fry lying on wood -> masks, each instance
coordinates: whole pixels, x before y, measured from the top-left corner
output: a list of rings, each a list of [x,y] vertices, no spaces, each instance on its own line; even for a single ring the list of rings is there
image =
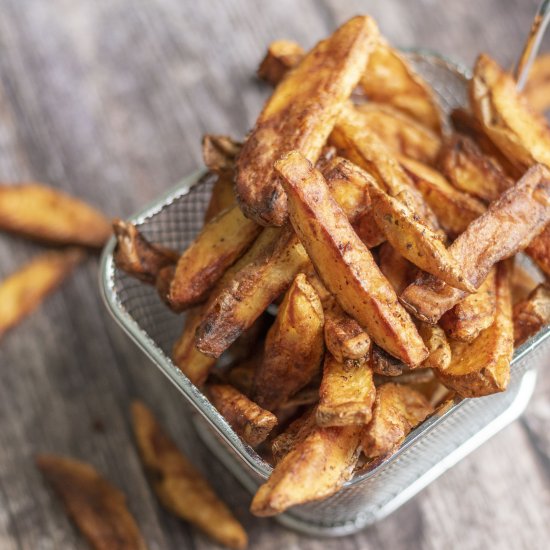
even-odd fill
[[[95,550],[146,550],[146,544],[133,517],[127,509],[125,495],[105,479],[91,466],[83,462],[56,455],[41,454],[36,457],[36,465],[62,501],[69,516]]]
[[[528,171],[518,183],[507,191],[497,200],[491,204],[487,212],[470,224],[466,231],[459,236],[448,249],[461,264],[465,276],[477,289],[484,281],[493,265],[502,259],[509,257],[521,250],[539,234],[550,220],[550,171],[541,165],[537,165]],[[423,275],[406,289],[400,297],[403,304],[421,320],[435,324],[443,314],[465,297],[466,293],[450,286],[433,276]]]
[[[47,252],[35,258],[23,267],[0,282],[0,336],[19,322],[37,308],[47,295],[57,288],[83,258],[85,254],[79,249],[72,248],[63,251]]]
[[[513,310],[514,340],[514,344],[516,347],[538,332],[541,328],[550,323],[550,289],[546,282],[537,286],[530,294],[527,299],[516,304]]]
[[[203,476],[180,451],[158,423],[149,409],[139,402],[133,402],[132,407],[133,426],[136,440],[145,469],[150,475],[151,483],[159,499],[164,507],[177,516],[192,523],[217,542],[223,545],[240,550],[247,546],[247,536],[243,528],[225,504],[219,499]]]
[[[271,431],[277,425],[277,418],[270,412],[262,408],[230,385],[213,384],[208,387],[208,393],[213,404],[236,432],[247,443],[253,447],[257,446],[265,440]]]
[[[496,308],[494,322],[486,329],[471,343],[461,342],[451,340],[452,360],[448,368],[443,371],[437,370],[437,375],[446,387],[455,391],[463,397],[478,397],[506,390],[509,381],[510,371],[510,363],[513,355],[514,335],[510,286],[511,265],[509,260],[498,264],[496,271],[495,293],[496,297]]]
[[[64,245],[71,244],[97,248],[102,247],[110,236],[111,230],[109,220],[102,214],[82,201],[59,191],[38,183],[14,185],[0,184],[0,230],[7,231],[45,242]]]

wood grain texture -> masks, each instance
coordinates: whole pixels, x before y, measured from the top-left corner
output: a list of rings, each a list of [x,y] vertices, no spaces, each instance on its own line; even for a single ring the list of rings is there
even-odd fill
[[[127,216],[200,165],[200,138],[205,131],[241,137],[252,125],[269,91],[252,76],[270,40],[292,38],[309,47],[348,17],[366,11],[376,18],[383,33],[396,45],[429,47],[470,64],[482,49],[508,66],[514,61],[535,10],[536,0],[380,1],[212,0],[200,3],[189,0],[0,0],[0,181],[40,180],[86,199],[110,215]],[[550,377],[543,374],[526,415],[459,464],[389,518],[355,536],[336,541],[307,538],[284,529],[273,521],[252,519],[247,510],[250,497],[197,440],[187,419],[189,412],[178,393],[110,320],[97,292],[97,258],[91,257],[55,295],[0,342],[0,548],[37,550],[87,548],[84,541],[66,519],[59,504],[34,467],[33,457],[38,451],[64,453],[89,462],[127,493],[130,507],[152,549],[211,548],[211,543],[201,534],[161,510],[144,477],[131,436],[128,407],[134,396],[149,404],[181,446],[205,472],[250,532],[251,548],[308,550],[484,548],[513,549],[543,549],[550,538]],[[0,235],[0,277],[4,277],[40,250],[22,239]]]

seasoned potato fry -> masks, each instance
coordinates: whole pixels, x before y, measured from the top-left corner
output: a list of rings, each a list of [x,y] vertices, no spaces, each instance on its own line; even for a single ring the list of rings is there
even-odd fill
[[[282,512],[292,506],[325,498],[336,492],[352,476],[359,454],[359,439],[361,430],[361,426],[323,427],[315,426],[304,439],[296,443],[293,449],[278,462],[268,480],[258,490],[251,503],[251,512],[257,516],[271,516]]]
[[[492,203],[487,211],[468,226],[467,230],[458,237],[449,248],[457,260],[461,262],[466,278],[477,287],[484,281],[493,265],[502,259],[509,257],[525,247],[547,224],[550,216],[550,171],[541,165],[537,165],[528,171],[520,181],[506,192],[496,201]],[[450,286],[430,275],[423,275],[406,289],[400,297],[403,304],[421,320],[435,324],[443,314],[465,297],[465,292]]]
[[[310,161],[316,162],[327,139],[344,105],[360,78],[378,35],[377,27],[370,17],[358,16],[345,23],[329,38],[321,42],[306,55],[299,65],[282,80],[265,106],[253,130],[246,140],[237,162],[236,189],[239,202],[246,215],[260,224],[282,226],[287,216],[286,198],[272,164],[285,153],[294,149],[300,150]]]
[[[392,247],[390,243],[386,242],[380,246],[378,252],[379,266],[381,271],[390,283],[398,295],[407,287],[415,270],[414,266]]]
[[[434,164],[441,146],[441,140],[439,136],[427,127],[389,105],[368,102],[357,106],[356,109],[363,114],[362,119],[368,124],[368,128],[374,132],[393,152],[429,164]]]
[[[256,372],[253,395],[256,402],[262,407],[268,410],[275,410],[291,396],[309,383],[319,370],[324,350],[323,339],[323,330],[324,318],[322,305],[318,295],[303,273],[297,275],[279,308],[276,320],[269,331],[265,342],[263,359]]]
[[[271,431],[277,425],[277,418],[270,412],[262,408],[230,385],[215,384],[208,386],[208,393],[212,403],[224,417],[238,435],[242,437],[244,441],[253,447],[257,446],[265,440]]]
[[[388,382],[416,386],[429,383],[435,378],[434,371],[430,368],[422,368],[420,369],[416,369],[404,372],[401,374],[393,377],[377,374],[374,377],[375,386],[378,387]]]
[[[480,397],[505,390],[509,381],[510,371],[510,363],[513,355],[514,331],[512,316],[510,285],[510,261],[498,263],[496,274],[496,282],[495,286],[496,300],[496,309],[494,322],[486,329],[472,342],[468,343],[451,340],[452,360],[448,368],[443,371],[437,370],[437,375],[446,387],[455,391],[463,397]]]
[[[133,428],[136,440],[145,469],[150,475],[152,485],[162,505],[176,516],[192,523],[217,542],[234,549],[241,550],[247,546],[247,534],[228,508],[216,495],[205,478],[188,460],[164,431],[148,408],[140,402],[133,402],[132,407]]]
[[[371,419],[375,393],[372,369],[366,360],[339,362],[328,352],[325,357],[322,380],[319,392],[320,398],[316,414],[316,418],[318,426],[334,426],[363,425],[368,423]]]
[[[428,416],[433,413],[433,408],[422,394],[405,385],[392,383],[387,383],[377,387],[372,420],[363,430],[361,437],[362,450],[366,457],[371,458],[385,457],[397,450],[409,433]]]
[[[488,202],[495,200],[505,191],[513,185],[514,181],[508,177],[494,159],[483,154],[481,150],[472,139],[463,135],[455,134],[446,141],[441,151],[439,159],[439,166],[441,171],[452,184],[456,188],[482,200]]]
[[[390,355],[378,346],[373,345],[370,360],[370,364],[373,372],[379,375],[390,376],[396,376],[400,375],[409,368],[400,360]]]
[[[102,247],[111,235],[111,228],[109,220],[98,211],[80,200],[60,191],[38,183],[27,183],[16,185],[0,184],[0,229],[25,236],[39,241],[57,244],[71,244],[97,248]]]
[[[371,213],[372,212],[367,212],[365,215],[361,216],[353,226],[355,231],[363,243],[370,249],[377,247],[385,241],[385,236],[378,226]]]
[[[116,266],[132,276],[144,282],[155,285],[161,270],[168,266],[175,266],[180,255],[175,251],[149,242],[139,231],[134,224],[118,219],[113,219],[113,229],[117,243],[113,255]]]
[[[425,200],[437,217],[439,222],[449,237],[453,239],[466,230],[467,226],[475,219],[485,212],[486,208],[483,203],[473,197],[454,188],[441,173],[421,163],[399,156],[399,161]]]
[[[232,173],[218,176],[212,187],[212,193],[204,217],[204,223],[206,224],[216,217],[222,212],[232,207],[236,204],[236,197],[234,192],[233,175]]]
[[[523,94],[532,108],[540,112],[546,111],[550,106],[550,54],[539,55],[534,61],[530,70],[528,80],[524,89]]]
[[[380,39],[368,60],[367,68],[362,77],[360,85],[370,100],[381,103],[386,103],[407,114],[437,133],[441,132],[441,114],[433,93],[430,88],[418,74],[411,68],[402,55],[388,45],[384,40]]]
[[[43,454],[36,456],[36,465],[62,501],[69,516],[95,550],[146,550],[146,544],[134,519],[127,508],[125,495],[105,479],[91,465],[72,459],[56,455]]]
[[[240,363],[232,367],[227,374],[226,378],[228,383],[236,388],[246,396],[251,397],[252,395],[255,373],[260,361],[260,359],[256,355],[249,358],[242,363]]]
[[[451,359],[451,348],[444,331],[439,325],[432,325],[418,320],[417,327],[420,334],[429,352],[427,359],[423,362],[423,367],[435,369],[444,370],[450,365]]]
[[[493,268],[485,280],[481,285],[477,291],[467,296],[460,302],[442,316],[440,323],[448,336],[456,340],[467,342],[472,342],[479,334],[493,323],[496,310],[495,279],[495,268]]]
[[[294,448],[296,444],[304,439],[312,430],[316,425],[316,407],[310,407],[300,416],[296,419],[281,433],[273,439],[271,449],[274,461],[277,463]]]
[[[516,347],[538,332],[542,328],[550,322],[550,288],[546,282],[537,286],[530,294],[528,298],[523,301],[516,304],[513,309],[514,343]]]
[[[375,263],[371,254],[354,232],[344,213],[331,196],[324,178],[299,152],[291,152],[276,163],[276,169],[282,177],[283,184],[289,198],[289,209],[291,221],[327,289],[335,295],[341,307],[364,327],[373,340],[387,351],[410,365],[417,366],[426,358],[427,351],[412,321],[399,303],[394,291]]]
[[[301,62],[305,55],[304,49],[298,44],[289,40],[278,40],[273,42],[269,45],[268,50],[257,71],[258,77],[274,86],[280,83],[284,76]]]
[[[219,175],[232,175],[234,171],[236,159],[243,145],[227,136],[219,135],[212,135],[206,134],[202,140],[202,153],[204,162],[209,170]]]
[[[22,268],[13,273],[0,283],[0,336],[16,325],[25,317],[37,308],[47,295],[57,288],[83,258],[84,254],[81,250],[73,248],[62,251],[45,253],[33,259]]]

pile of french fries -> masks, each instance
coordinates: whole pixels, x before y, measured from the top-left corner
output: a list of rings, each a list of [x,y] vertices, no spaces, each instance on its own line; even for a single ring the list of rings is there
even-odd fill
[[[471,104],[452,113],[448,127],[431,88],[383,38],[371,18],[359,15],[307,52],[291,41],[272,42],[257,73],[274,88],[255,125],[242,144],[222,135],[203,138],[203,157],[209,172],[217,176],[202,230],[183,254],[147,241],[132,224],[118,220],[114,222],[117,266],[156,288],[170,309],[187,314],[183,331],[173,350],[173,361],[192,382],[203,389],[238,435],[274,465],[270,478],[257,491],[250,510],[259,517],[279,514],[292,506],[328,497],[356,473],[373,467],[396,451],[413,428],[462,397],[479,397],[506,390],[514,348],[550,322],[550,286],[536,283],[514,260],[519,251],[529,255],[545,277],[550,274],[550,130],[544,118],[516,90],[514,79],[486,54],[478,57],[469,86]],[[227,352],[232,360],[230,367],[216,368],[218,358]],[[265,310],[276,305],[274,320]]]

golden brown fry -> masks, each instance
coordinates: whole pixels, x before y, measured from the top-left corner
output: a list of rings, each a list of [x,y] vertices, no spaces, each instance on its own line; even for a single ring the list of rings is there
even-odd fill
[[[441,113],[432,91],[425,81],[415,72],[402,55],[388,45],[384,40],[380,39],[368,60],[367,68],[361,80],[360,85],[370,100],[380,103],[386,103],[405,113],[437,133],[441,132]]]
[[[363,453],[369,458],[387,457],[400,447],[406,436],[428,416],[433,413],[433,408],[422,394],[403,384],[386,383],[377,388],[372,421],[363,430],[361,441]]]
[[[369,212],[360,217],[358,221],[353,226],[356,233],[367,248],[371,249],[382,244],[385,240],[385,236],[378,226],[371,212]]]
[[[320,398],[316,414],[316,418],[318,426],[335,426],[362,425],[366,424],[371,420],[373,403],[376,394],[373,378],[373,371],[366,360],[339,362],[328,352],[325,357],[322,380],[319,392]]]
[[[276,86],[290,70],[298,65],[306,54],[303,48],[298,44],[289,40],[278,40],[273,42],[269,45],[268,50],[257,71],[258,77],[272,85]]]
[[[233,173],[218,175],[212,187],[212,193],[204,217],[204,224],[208,223],[222,212],[232,207],[236,204],[236,197],[234,192]]]
[[[227,381],[245,395],[251,397],[252,395],[255,372],[259,364],[260,360],[257,356],[253,356],[241,363],[231,368],[227,374]]]
[[[404,290],[409,283],[412,276],[415,270],[411,263],[392,247],[390,243],[386,242],[380,246],[378,253],[379,263],[380,270],[388,280],[398,295]]]
[[[546,282],[537,286],[524,301],[518,303],[514,306],[513,313],[514,337],[514,346],[518,346],[535,334],[542,328],[550,322],[550,288]]]
[[[542,112],[547,110],[550,106],[550,54],[544,54],[537,57],[534,61],[531,67],[528,80],[524,89],[523,94],[531,107],[537,111]]]
[[[323,339],[323,331],[324,317],[321,302],[317,294],[302,272],[294,280],[279,308],[276,320],[270,329],[266,338],[263,359],[256,372],[253,395],[256,402],[262,407],[269,410],[275,410],[291,396],[309,383],[319,370],[324,350]]]
[[[47,295],[57,288],[83,258],[84,254],[80,249],[71,248],[63,251],[48,252],[36,257],[20,269],[13,273],[0,283],[0,336],[16,325],[25,317],[37,308]]]
[[[251,504],[251,512],[257,516],[272,516],[280,513],[292,506],[325,498],[336,492],[352,475],[359,455],[358,448],[361,426],[328,427],[328,428],[316,426],[304,439],[296,443],[293,449],[278,462],[268,480],[258,490]]]
[[[296,419],[281,433],[272,441],[271,449],[273,457],[275,463],[277,463],[294,448],[296,444],[304,439],[312,430],[316,425],[316,407],[311,407]]]
[[[180,311],[205,299],[208,292],[230,266],[244,253],[260,232],[261,228],[254,222],[246,218],[237,205],[221,213],[207,224],[193,242],[179,258],[169,291],[168,300],[174,310]]]
[[[397,376],[388,376],[377,374],[374,377],[375,386],[378,387],[388,382],[408,385],[413,386],[417,386],[429,383],[433,380],[435,376],[431,368],[422,368],[407,371]]]
[[[117,243],[113,255],[116,266],[132,276],[144,282],[155,285],[160,272],[164,268],[168,266],[174,266],[178,260],[179,254],[175,251],[159,245],[151,243],[141,234],[134,224],[118,219],[113,219],[113,229]]]
[[[476,292],[467,296],[460,302],[442,316],[440,323],[448,336],[456,340],[467,342],[472,342],[479,334],[493,323],[496,310],[495,279],[495,269],[494,267]]]
[[[57,244],[71,244],[97,248],[102,247],[111,235],[111,227],[108,219],[95,209],[80,200],[60,191],[38,183],[27,183],[16,185],[0,184],[0,230],[8,231],[41,241]]]
[[[277,425],[277,418],[270,412],[264,409],[249,399],[232,386],[219,384],[213,384],[208,387],[208,393],[212,403],[240,437],[248,444],[253,447],[257,446],[265,440],[271,431]]]
[[[363,119],[368,125],[369,129],[376,133],[381,140],[395,153],[426,163],[431,164],[435,161],[441,146],[441,140],[439,136],[427,127],[400,111],[389,105],[368,102],[355,107],[364,115]]]
[[[390,355],[378,346],[373,345],[370,360],[370,364],[374,373],[386,376],[398,376],[408,369],[407,365],[398,359]]]
[[[132,407],[133,429],[143,463],[150,476],[152,485],[163,506],[177,516],[192,523],[213,539],[223,545],[239,550],[244,549],[247,545],[247,534],[228,508],[216,495],[205,478],[188,460],[164,431],[149,409],[142,402],[133,402]]]
[[[451,359],[451,348],[444,331],[439,325],[431,325],[418,320],[417,327],[420,334],[429,352],[427,359],[423,362],[423,367],[444,370],[450,365]]]
[[[467,226],[475,219],[485,212],[486,208],[483,203],[473,197],[454,188],[441,173],[419,162],[399,156],[399,161],[422,195],[424,199],[438,218],[439,222],[449,237],[453,239],[466,230]]]
[[[529,255],[535,262],[540,269],[548,276],[550,275],[550,225],[547,225],[541,233],[530,242],[529,246],[525,249],[525,253]]]
[[[273,167],[274,162],[285,153],[294,149],[301,151],[310,161],[316,162],[327,139],[344,105],[360,78],[370,52],[378,35],[376,24],[368,16],[358,16],[345,23],[329,38],[319,43],[277,87],[265,106],[253,130],[246,140],[237,162],[236,189],[240,205],[247,216],[261,224],[281,226],[287,217],[286,197]]]
[[[516,185],[507,191],[496,201],[491,204],[487,212],[470,224],[465,232],[460,235],[449,248],[455,258],[461,262],[465,277],[478,288],[488,275],[493,265],[502,259],[509,257],[525,247],[546,225],[550,217],[550,172],[544,166],[538,165],[528,171]],[[423,275],[406,289],[400,297],[402,303],[420,319],[435,324],[443,314],[465,297],[465,293],[444,283],[433,276]]]
[[[43,454],[36,456],[36,465],[61,499],[69,516],[95,550],[146,550],[146,544],[134,519],[127,508],[125,495],[104,478],[91,465],[72,459],[56,455]]]
[[[219,135],[210,135],[208,134],[203,137],[202,144],[202,153],[204,162],[209,170],[219,175],[232,175],[234,171],[236,159],[243,145],[227,136]]]
[[[493,201],[514,184],[513,180],[509,178],[495,160],[483,154],[481,150],[471,138],[459,134],[455,134],[446,141],[441,151],[439,162],[440,169],[454,187],[484,201],[489,202]]]

